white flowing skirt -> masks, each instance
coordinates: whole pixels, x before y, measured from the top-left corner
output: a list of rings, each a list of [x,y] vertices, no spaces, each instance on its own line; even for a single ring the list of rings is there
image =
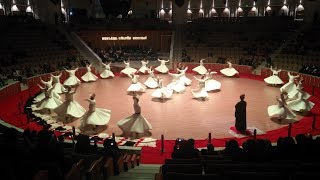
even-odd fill
[[[109,70],[105,70],[100,74],[101,78],[115,77],[113,76],[115,76],[113,72]]]
[[[145,66],[142,66],[138,71],[142,73],[146,73],[148,70],[149,69]]]
[[[126,68],[122,70],[121,69],[121,73],[128,75],[135,73],[137,70],[131,67],[128,67]]]
[[[81,119],[81,127],[84,127],[89,124],[94,125],[105,125],[110,121],[111,115],[111,110],[104,109],[100,108],[96,108],[94,112],[91,112],[87,111]]]
[[[161,65],[157,67],[156,66],[155,70],[161,73],[167,73],[169,70],[166,65]]]
[[[144,92],[146,89],[143,84],[142,84],[139,82],[131,84],[127,90],[129,92]]]
[[[66,91],[65,87],[63,86],[62,85],[60,82],[53,85],[53,90],[51,90],[55,93],[61,94],[62,93]]]
[[[278,105],[272,105],[268,107],[268,115],[271,116],[277,115],[281,117],[281,118],[288,119],[294,119],[296,116],[297,115],[287,109],[286,107],[281,107]]]
[[[155,78],[150,77],[145,81],[144,85],[145,85],[149,88],[157,88],[158,87],[158,83],[155,79]]]
[[[83,116],[84,115],[86,111],[78,102],[73,100],[74,101],[66,101],[64,102],[54,110],[56,114],[60,117],[67,117],[65,116],[69,115],[73,117],[79,118]]]
[[[291,81],[288,82],[280,88],[280,91],[283,92],[287,92],[288,94],[295,90],[296,88],[296,86],[294,82],[289,82]]]
[[[207,98],[208,96],[208,94],[205,88],[206,87],[202,87],[202,88],[191,90],[192,94],[193,94],[194,98]]]
[[[210,91],[217,90],[221,88],[221,84],[220,82],[213,79],[208,79],[210,80],[205,81],[205,87],[206,91]]]
[[[88,72],[82,76],[81,79],[86,82],[93,81],[95,81],[99,78],[91,72]]]
[[[42,92],[34,98],[35,102],[39,102],[45,99],[45,92]],[[52,96],[57,99],[61,99],[60,95],[52,90]]]
[[[192,69],[194,71],[198,73],[199,74],[203,75],[207,73],[207,69],[202,65],[200,65]]]
[[[66,80],[65,80],[63,84],[67,86],[73,86],[81,82],[76,76],[71,76]]]
[[[169,88],[165,87],[161,87],[163,88],[159,88],[154,91],[151,95],[152,97],[159,98],[170,98],[172,96],[173,92],[173,90]]]
[[[279,84],[283,84],[284,83],[277,75],[273,75],[271,76],[270,76],[264,79],[264,81],[268,84],[272,84],[270,85],[274,84],[278,85]]]
[[[152,129],[152,128],[151,124],[147,121],[145,117],[144,117],[140,114],[134,114],[130,116],[123,119],[116,123],[123,132],[128,132],[143,133],[147,131]]]
[[[183,84],[187,86],[191,85],[192,81],[193,80],[191,80],[184,75],[182,76],[181,76],[179,80],[181,84]]]
[[[313,107],[315,104],[313,102],[303,99],[298,99],[290,101],[287,104],[289,107],[295,111],[310,111]]]
[[[178,93],[180,93],[184,91],[185,91],[186,87],[186,85],[185,87],[183,83],[182,85],[179,81],[174,81],[176,82],[171,82],[170,85],[169,83],[167,87],[173,90]]]
[[[39,109],[54,109],[58,107],[58,106],[62,104],[62,103],[59,99],[52,97],[48,98],[43,99],[39,106]]]
[[[226,76],[230,77],[235,75],[239,73],[236,69],[232,68],[225,68],[219,71],[221,72],[221,73]]]
[[[294,89],[294,90],[289,93],[288,92],[288,97],[292,99],[300,98],[299,97],[300,92],[296,89]],[[304,96],[301,98],[305,99],[309,99],[311,95],[306,92],[304,92],[302,96]]]

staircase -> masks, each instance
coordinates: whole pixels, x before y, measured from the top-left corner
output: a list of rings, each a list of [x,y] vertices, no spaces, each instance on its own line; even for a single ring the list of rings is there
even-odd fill
[[[69,41],[78,51],[83,58],[87,60],[95,66],[99,71],[100,66],[100,62],[102,62],[102,59],[86,44],[76,33],[67,31],[64,28],[60,27],[59,28],[60,32],[64,34]]]
[[[135,168],[130,169],[126,172],[122,172],[117,176],[112,176],[107,179],[112,180],[129,180],[127,179],[134,180],[154,180],[155,178],[155,174],[158,173],[161,165],[155,164],[156,165],[146,164],[140,164],[140,165],[135,167]]]

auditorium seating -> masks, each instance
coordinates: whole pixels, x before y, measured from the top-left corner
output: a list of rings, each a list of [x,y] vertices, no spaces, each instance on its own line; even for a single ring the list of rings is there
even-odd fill
[[[288,150],[288,146],[284,142],[294,138],[288,137],[278,139],[279,144],[269,147],[264,147],[265,149],[258,148],[259,144],[264,140],[248,140],[244,142],[240,152],[229,155],[225,155],[225,150],[224,149],[216,151],[216,155],[209,155],[203,154],[198,158],[190,158],[186,157],[179,159],[172,157],[172,159],[166,159],[160,170],[156,175],[156,180],[187,179],[195,178],[198,179],[209,179],[209,178],[229,180],[236,179],[248,179],[253,180],[257,179],[266,180],[272,179],[281,180],[287,180],[302,179],[304,175],[308,179],[320,177],[318,170],[320,166],[319,156],[317,150],[319,147],[318,138],[313,140],[309,137],[301,134],[296,136],[297,138],[302,136],[308,138],[298,142]],[[301,143],[307,143],[302,147],[305,149],[299,149]],[[251,147],[243,145],[250,141]],[[308,142],[310,146],[306,146]]]
[[[0,35],[1,39],[0,50],[1,69],[2,73],[9,76],[8,79],[12,78],[12,73],[16,73],[21,76],[28,77],[40,74],[51,72],[64,67],[60,64],[68,64],[71,66],[77,66],[75,56],[79,56],[77,52],[68,42],[62,33],[61,33],[53,26],[44,24],[32,18],[32,16],[2,16],[0,28],[5,29],[5,31]]]

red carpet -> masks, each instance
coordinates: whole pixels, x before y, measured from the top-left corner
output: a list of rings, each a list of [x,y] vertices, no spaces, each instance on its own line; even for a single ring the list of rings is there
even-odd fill
[[[19,128],[24,129],[29,128],[33,130],[41,130],[43,127],[38,125],[34,122],[28,123],[27,117],[23,114],[20,114],[19,105],[20,103],[21,111],[22,113],[24,104],[31,94],[32,97],[39,89],[35,87],[30,90],[26,90],[19,93],[12,97],[9,97],[0,102],[0,106],[1,110],[0,114],[0,118],[6,122],[10,124]],[[307,116],[303,118],[299,121],[292,124],[291,137],[301,133],[307,134],[318,135],[320,134],[320,124],[319,120],[320,108],[320,89],[314,89],[315,93],[309,100],[314,102],[315,104],[314,108],[311,111],[311,115]],[[148,147],[142,147],[141,158],[141,162],[147,164],[162,164],[166,158],[171,158],[171,155],[175,141],[176,140],[164,140],[164,146],[165,152],[163,153],[160,152],[161,148],[161,141],[158,139],[156,148]],[[272,141],[272,142],[276,142],[279,137],[284,137],[288,135],[288,126],[274,130],[269,131],[261,135],[257,135],[257,138],[266,138]],[[212,139],[211,141],[215,147],[224,147],[227,140],[232,138]],[[196,147],[206,147],[208,140],[195,140]],[[240,77],[243,78],[248,78],[256,80],[264,80],[259,76],[241,74]],[[249,138],[253,138],[248,136],[241,138],[234,138],[238,141],[240,145]],[[312,88],[308,87],[305,87],[306,91],[312,95]],[[315,129],[312,129],[314,114],[316,118]]]

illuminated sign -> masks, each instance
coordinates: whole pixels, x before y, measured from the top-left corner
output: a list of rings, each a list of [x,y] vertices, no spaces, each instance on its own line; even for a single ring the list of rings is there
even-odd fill
[[[121,40],[119,41],[130,40],[147,40],[147,36],[132,36],[134,37],[129,36],[125,36],[115,37],[111,36],[109,37],[103,37],[100,39],[107,41],[116,41]]]

